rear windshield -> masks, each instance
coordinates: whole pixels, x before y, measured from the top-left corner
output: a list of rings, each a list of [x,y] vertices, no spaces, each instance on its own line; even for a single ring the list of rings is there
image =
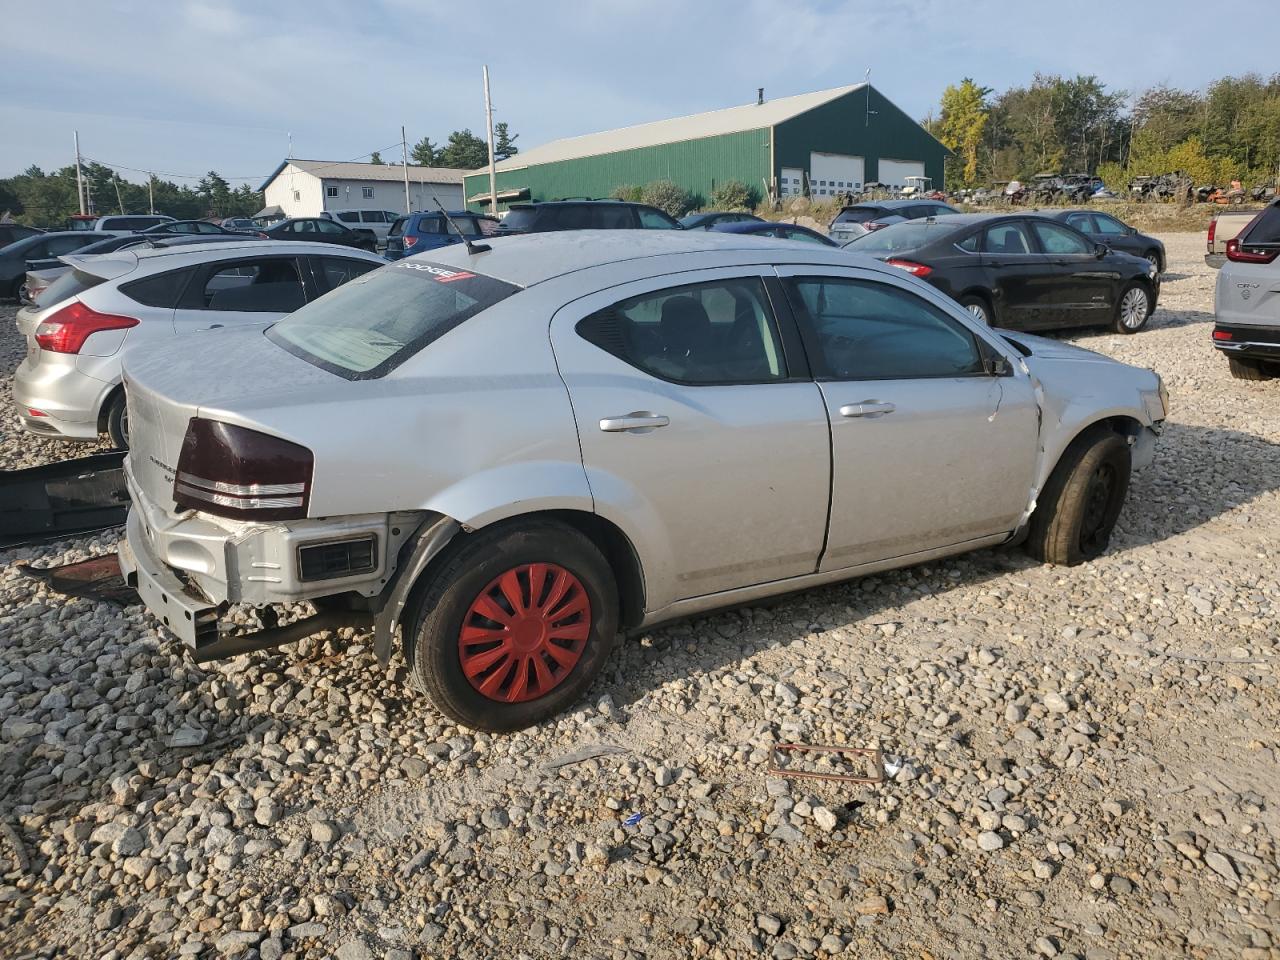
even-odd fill
[[[1280,244],[1280,205],[1274,204],[1262,211],[1249,228],[1240,238],[1241,244],[1254,245],[1271,245]]]
[[[74,269],[69,269],[55,279],[40,293],[35,302],[36,306],[44,308],[78,295],[103,282],[103,279]]]
[[[847,249],[873,256],[916,249],[940,237],[955,228],[944,227],[939,231],[939,225],[915,221],[905,221],[878,230],[857,239],[847,245]]]
[[[306,361],[350,380],[379,378],[458,325],[516,292],[517,286],[453,267],[412,261],[400,261],[356,278],[285,317],[269,329],[266,336],[278,345]]]
[[[863,223],[874,219],[882,215],[885,211],[879,208],[871,207],[854,207],[842,210],[836,217],[833,223]]]

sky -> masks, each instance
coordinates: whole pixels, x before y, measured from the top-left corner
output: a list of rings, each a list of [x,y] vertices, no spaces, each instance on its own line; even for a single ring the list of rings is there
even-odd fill
[[[1205,43],[1203,3],[1166,0],[1146,12],[1099,16],[1046,1],[848,0],[482,0],[469,4],[408,0],[167,0],[74,0],[70,4],[0,0],[0,19],[9,38],[0,99],[0,178],[33,165],[52,170],[73,162],[73,131],[79,130],[82,155],[115,167],[124,178],[144,183],[147,171],[191,185],[209,169],[256,187],[292,150],[295,157],[328,160],[366,159],[376,149],[389,161],[399,156],[401,124],[411,145],[424,135],[441,144],[455,128],[485,129],[482,64],[490,66],[495,121],[506,121],[524,148],[562,137],[752,102],[759,86],[774,98],[860,82],[869,68],[875,87],[916,118],[935,112],[942,88],[967,76],[998,91],[1030,82],[1035,74],[1096,74],[1113,90],[1138,91],[1161,83],[1193,90],[1225,74],[1277,71],[1273,30],[1234,30],[1229,43]]]

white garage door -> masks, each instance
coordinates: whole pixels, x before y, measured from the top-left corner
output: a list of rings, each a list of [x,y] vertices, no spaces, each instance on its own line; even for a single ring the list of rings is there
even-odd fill
[[[864,178],[864,162],[863,157],[829,153],[812,152],[809,175],[811,196],[821,198],[861,190]]]
[[[879,181],[888,185],[899,188],[906,185],[906,176],[924,176],[925,172],[923,161],[905,161],[885,159],[881,159],[879,163]]]

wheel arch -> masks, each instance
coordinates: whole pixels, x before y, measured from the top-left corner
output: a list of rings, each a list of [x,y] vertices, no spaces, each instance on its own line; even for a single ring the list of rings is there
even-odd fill
[[[993,320],[999,319],[995,303],[995,299],[988,288],[981,286],[969,286],[961,291],[956,300],[962,303],[964,299],[971,297],[975,297],[984,301]]]
[[[124,392],[124,385],[122,381],[109,389],[101,399],[96,419],[98,434],[107,432],[110,409],[118,397],[122,396]]]

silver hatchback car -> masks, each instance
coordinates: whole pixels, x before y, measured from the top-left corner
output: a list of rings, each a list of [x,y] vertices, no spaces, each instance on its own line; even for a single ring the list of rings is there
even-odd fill
[[[27,355],[14,373],[13,392],[21,425],[30,432],[51,437],[92,441],[105,433],[117,448],[128,446],[128,427],[120,367],[124,353],[180,336],[227,327],[264,326],[352,278],[384,264],[385,259],[363,251],[324,244],[232,239],[227,242],[128,248],[101,255],[69,255],[60,259],[72,269],[58,277],[41,295],[40,306],[27,306],[18,312],[17,325],[27,342]],[[189,342],[182,349],[198,348]]]
[[[509,731],[547,718],[582,696],[622,630],[1023,538],[1034,557],[1068,565],[1102,553],[1124,502],[1131,469],[1148,464],[1167,412],[1159,376],[1055,341],[991,331],[938,291],[895,268],[838,249],[721,234],[584,231],[510,238],[432,251],[359,278],[267,329],[217,335],[216,351],[165,348],[128,358],[125,381],[135,442],[125,468],[133,503],[121,565],[151,612],[203,661],[263,649],[339,626],[370,628],[381,659],[401,650],[421,688],[453,719],[476,728]],[[234,634],[219,620],[232,602],[262,607],[263,630]],[[316,616],[281,625],[272,604],[312,599]]]

